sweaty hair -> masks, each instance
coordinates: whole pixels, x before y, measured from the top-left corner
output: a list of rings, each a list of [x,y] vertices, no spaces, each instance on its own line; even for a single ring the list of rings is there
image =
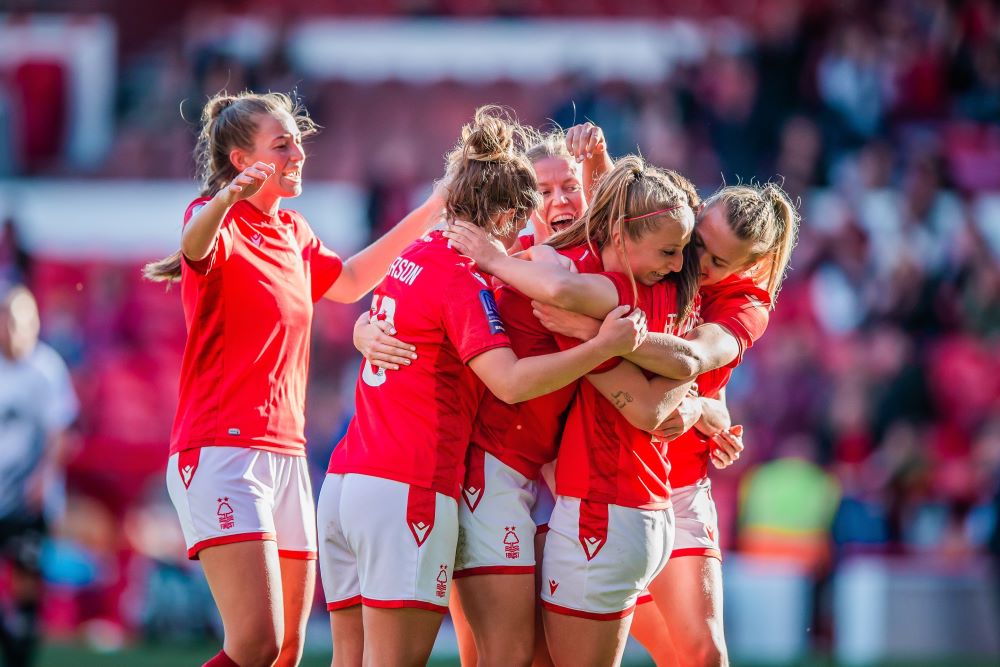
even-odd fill
[[[613,232],[617,230],[621,241],[618,249],[627,260],[624,239],[626,235],[635,243],[669,219],[678,219],[682,214],[682,207],[691,209],[692,215],[701,203],[694,186],[679,173],[650,166],[639,156],[629,155],[618,160],[612,170],[604,176],[598,185],[589,209],[579,220],[551,237],[546,243],[558,249],[587,244],[597,253],[613,241]],[[678,299],[678,311],[682,319],[688,315],[697,292],[698,263],[690,260],[690,254],[685,248],[683,269],[670,277],[676,283]],[[629,275],[635,297],[637,292],[634,276]]]
[[[561,158],[573,161],[573,157],[566,145],[566,135],[560,128],[542,134],[536,131],[530,135],[531,145],[524,153],[531,163],[535,164],[544,159],[553,158]]]
[[[230,159],[230,152],[235,149],[252,150],[260,116],[264,115],[279,116],[284,113],[292,117],[303,138],[315,134],[318,128],[299,101],[291,96],[278,92],[254,93],[247,91],[234,95],[221,92],[210,98],[202,111],[201,126],[194,154],[198,177],[201,182],[201,197],[212,197],[225,188],[240,172]],[[146,265],[143,272],[147,279],[155,281],[177,281],[181,275],[181,254],[179,250],[168,257]]]
[[[477,109],[473,121],[463,127],[459,143],[447,154],[448,195],[446,201],[447,220],[464,220],[499,236],[507,236],[539,206],[541,201],[533,168],[523,152],[529,136],[528,131],[497,106],[485,106]],[[499,224],[497,217],[508,211],[513,211],[514,215],[510,222]]]
[[[772,305],[776,299],[789,263],[790,256],[797,240],[800,215],[788,196],[778,184],[769,183],[762,186],[748,185],[728,186],[721,189],[705,201],[705,209],[717,205],[721,207],[733,232],[740,240],[752,242],[751,265],[767,261],[769,265],[764,287],[770,293]]]

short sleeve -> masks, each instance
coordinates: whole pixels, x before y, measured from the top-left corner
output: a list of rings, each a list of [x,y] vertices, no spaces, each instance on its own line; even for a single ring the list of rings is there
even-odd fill
[[[466,265],[460,265],[443,304],[443,324],[448,337],[456,348],[463,363],[467,363],[476,356],[491,349],[511,346],[493,294],[486,281]]]
[[[309,268],[312,300],[316,303],[331,288],[343,271],[343,262],[338,254],[324,245],[301,215],[291,212],[295,217],[295,227],[298,241],[302,250],[302,256],[303,260]]]
[[[184,263],[195,272],[203,275],[208,273],[212,268],[225,262],[229,257],[232,251],[233,242],[232,219],[228,213],[221,226],[214,245],[207,256],[199,260],[191,260],[181,253]],[[183,220],[183,227],[187,226],[193,216],[208,203],[209,199],[204,197],[194,200],[186,209]]]
[[[643,303],[644,298],[649,298],[642,290],[649,290],[645,286],[637,283],[634,292],[632,282],[624,274],[613,272],[598,273],[612,282],[618,294],[618,305],[626,305],[635,308],[636,296],[640,297],[638,303]],[[606,372],[616,367],[623,361],[620,357],[614,357],[603,362],[592,370],[590,374],[597,374]],[[570,349],[580,344],[580,340],[556,334],[555,338],[560,350]]]
[[[743,355],[763,334],[768,324],[771,304],[769,293],[753,284],[746,284],[737,289],[728,289],[717,295],[710,295],[703,303],[701,316],[704,322],[717,324],[728,330],[737,340],[740,350],[738,356],[730,365],[734,366],[740,363]]]

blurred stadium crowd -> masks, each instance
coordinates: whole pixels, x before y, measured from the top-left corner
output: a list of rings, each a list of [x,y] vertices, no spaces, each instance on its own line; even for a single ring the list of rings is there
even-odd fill
[[[307,179],[349,181],[366,191],[371,235],[398,221],[441,169],[441,157],[477,103],[510,105],[525,123],[570,125],[588,118],[604,129],[613,156],[639,150],[654,164],[681,170],[707,194],[724,181],[779,178],[801,204],[804,228],[769,332],[734,375],[727,398],[735,421],[746,426],[747,450],[740,464],[714,477],[726,549],[790,559],[820,581],[846,556],[860,552],[954,559],[994,551],[1000,476],[1000,7],[996,2],[931,0],[695,3],[516,0],[500,2],[504,17],[656,18],[664,12],[722,26],[706,54],[654,82],[597,80],[580,71],[546,82],[370,81],[316,79],[295,69],[283,28],[306,15],[354,16],[354,2],[181,3],[149,8],[163,20],[135,19],[118,3],[93,1],[72,4],[112,13],[120,33],[114,146],[103,162],[83,171],[60,159],[59,113],[28,114],[14,131],[12,175],[163,179],[191,178],[194,133],[178,111],[196,119],[200,101],[220,89],[296,90],[324,130],[310,145]],[[199,590],[184,575],[183,549],[162,480],[184,334],[178,293],[140,282],[137,262],[54,259],[26,249],[14,218],[0,236],[0,281],[25,281],[40,298],[44,339],[64,355],[83,405],[67,479],[71,499],[49,562],[53,593],[45,617],[53,632],[71,633],[83,622],[98,620],[97,632],[195,633]],[[318,309],[308,412],[311,454],[318,477],[349,416],[357,358],[348,338],[357,308],[327,304]],[[474,0],[383,0],[365,4],[366,15],[482,17],[491,4]],[[0,78],[7,98],[31,98],[32,109],[60,109],[52,89],[27,76]]]

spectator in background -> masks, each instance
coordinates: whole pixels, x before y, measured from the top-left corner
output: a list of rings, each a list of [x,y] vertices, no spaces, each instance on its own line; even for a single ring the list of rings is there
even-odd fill
[[[820,574],[830,565],[829,532],[840,500],[841,490],[837,479],[814,462],[817,458],[817,445],[809,435],[790,436],[779,449],[777,458],[747,473],[741,488],[740,534],[739,543],[743,553],[793,562],[809,573]]]
[[[25,287],[13,287],[0,302],[0,557],[11,563],[9,608],[0,609],[0,649],[7,667],[19,667],[31,664],[38,638],[37,619],[42,590],[40,554],[48,523],[61,513],[62,495],[61,486],[67,430],[77,417],[78,405],[66,366],[56,352],[39,340],[39,314],[33,295]]]

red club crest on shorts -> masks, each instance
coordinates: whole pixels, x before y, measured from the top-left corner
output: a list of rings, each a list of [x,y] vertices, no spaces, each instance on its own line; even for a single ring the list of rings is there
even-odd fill
[[[446,564],[441,564],[439,572],[436,579],[436,595],[440,598],[444,598],[447,592],[448,577],[447,566]]]
[[[503,540],[505,555],[506,559],[515,559],[519,558],[519,539],[516,534],[515,530],[516,526],[507,526],[505,529],[505,535]]]
[[[233,528],[235,524],[234,511],[232,507],[229,503],[229,497],[222,497],[217,499],[219,504],[217,511],[217,515],[219,523],[221,529],[226,530]]]

